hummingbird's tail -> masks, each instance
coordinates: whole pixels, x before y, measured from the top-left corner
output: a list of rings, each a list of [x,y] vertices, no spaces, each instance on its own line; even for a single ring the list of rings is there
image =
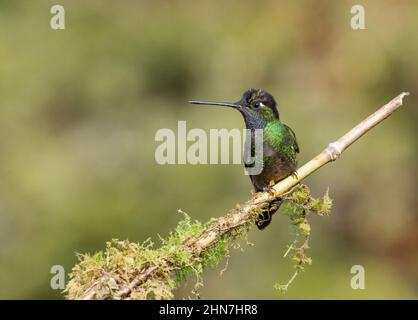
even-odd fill
[[[256,225],[259,230],[262,230],[267,227],[270,223],[272,219],[272,215],[278,210],[282,202],[281,198],[273,201],[269,204],[269,208],[259,214],[259,216],[256,221]]]

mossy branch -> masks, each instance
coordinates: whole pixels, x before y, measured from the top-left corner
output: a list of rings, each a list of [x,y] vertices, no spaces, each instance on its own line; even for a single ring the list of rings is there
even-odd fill
[[[190,274],[195,274],[199,286],[203,270],[207,266],[216,265],[223,257],[228,256],[228,247],[230,243],[245,236],[260,212],[267,207],[270,202],[280,197],[295,205],[286,210],[293,223],[305,234],[305,240],[300,247],[290,246],[286,254],[293,251],[293,258],[300,266],[311,261],[304,255],[310,230],[306,218],[307,212],[326,213],[331,203],[325,195],[323,201],[311,198],[304,185],[293,189],[303,179],[324,165],[337,159],[343,151],[372,128],[390,115],[400,107],[404,97],[409,94],[404,92],[382,107],[336,141],[331,143],[318,155],[297,170],[295,174],[281,181],[272,187],[271,192],[256,193],[246,202],[231,210],[226,215],[203,224],[197,221],[193,222],[188,215],[166,239],[161,239],[162,243],[160,248],[154,249],[151,239],[142,244],[113,240],[107,244],[106,250],[92,255],[79,255],[79,262],[73,269],[65,292],[68,299],[168,299],[173,297],[172,290]],[[296,271],[286,286],[277,286],[281,290],[285,290],[290,282],[295,278],[300,269],[296,267]]]

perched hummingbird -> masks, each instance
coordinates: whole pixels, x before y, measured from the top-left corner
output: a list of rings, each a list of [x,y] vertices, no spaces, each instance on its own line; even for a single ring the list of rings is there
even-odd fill
[[[239,101],[234,103],[224,102],[200,101],[189,101],[193,104],[210,105],[214,105],[230,107],[237,109],[242,115],[247,129],[251,130],[251,150],[254,150],[254,129],[263,129],[263,171],[257,175],[250,175],[251,181],[256,192],[265,191],[269,191],[271,185],[287,177],[295,172],[297,163],[296,156],[299,151],[299,147],[294,133],[292,129],[281,122],[276,102],[273,96],[267,92],[261,89],[249,89],[244,93]],[[256,222],[258,228],[263,229],[270,223],[272,214],[276,213],[282,201],[279,199],[270,204],[268,209],[263,212]]]

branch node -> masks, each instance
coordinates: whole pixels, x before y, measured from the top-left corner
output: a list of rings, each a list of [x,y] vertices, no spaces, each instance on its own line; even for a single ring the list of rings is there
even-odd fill
[[[343,151],[337,142],[333,142],[329,144],[325,150],[328,154],[330,157],[331,161],[334,161],[338,159]]]

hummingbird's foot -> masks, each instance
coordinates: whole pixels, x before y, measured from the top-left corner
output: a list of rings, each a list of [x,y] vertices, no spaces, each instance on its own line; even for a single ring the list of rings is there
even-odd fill
[[[292,172],[291,176],[297,180],[299,180],[299,178],[296,170]]]
[[[272,214],[276,211],[277,211],[280,206],[282,202],[282,197],[275,197],[277,198],[269,203],[268,211]],[[273,196],[275,196],[275,190],[271,187],[268,186],[263,188],[263,192],[267,192],[271,194]]]
[[[265,186],[264,188],[263,186],[263,190],[262,188],[263,192],[271,193],[269,194],[274,195],[275,193],[275,191],[272,186]]]

